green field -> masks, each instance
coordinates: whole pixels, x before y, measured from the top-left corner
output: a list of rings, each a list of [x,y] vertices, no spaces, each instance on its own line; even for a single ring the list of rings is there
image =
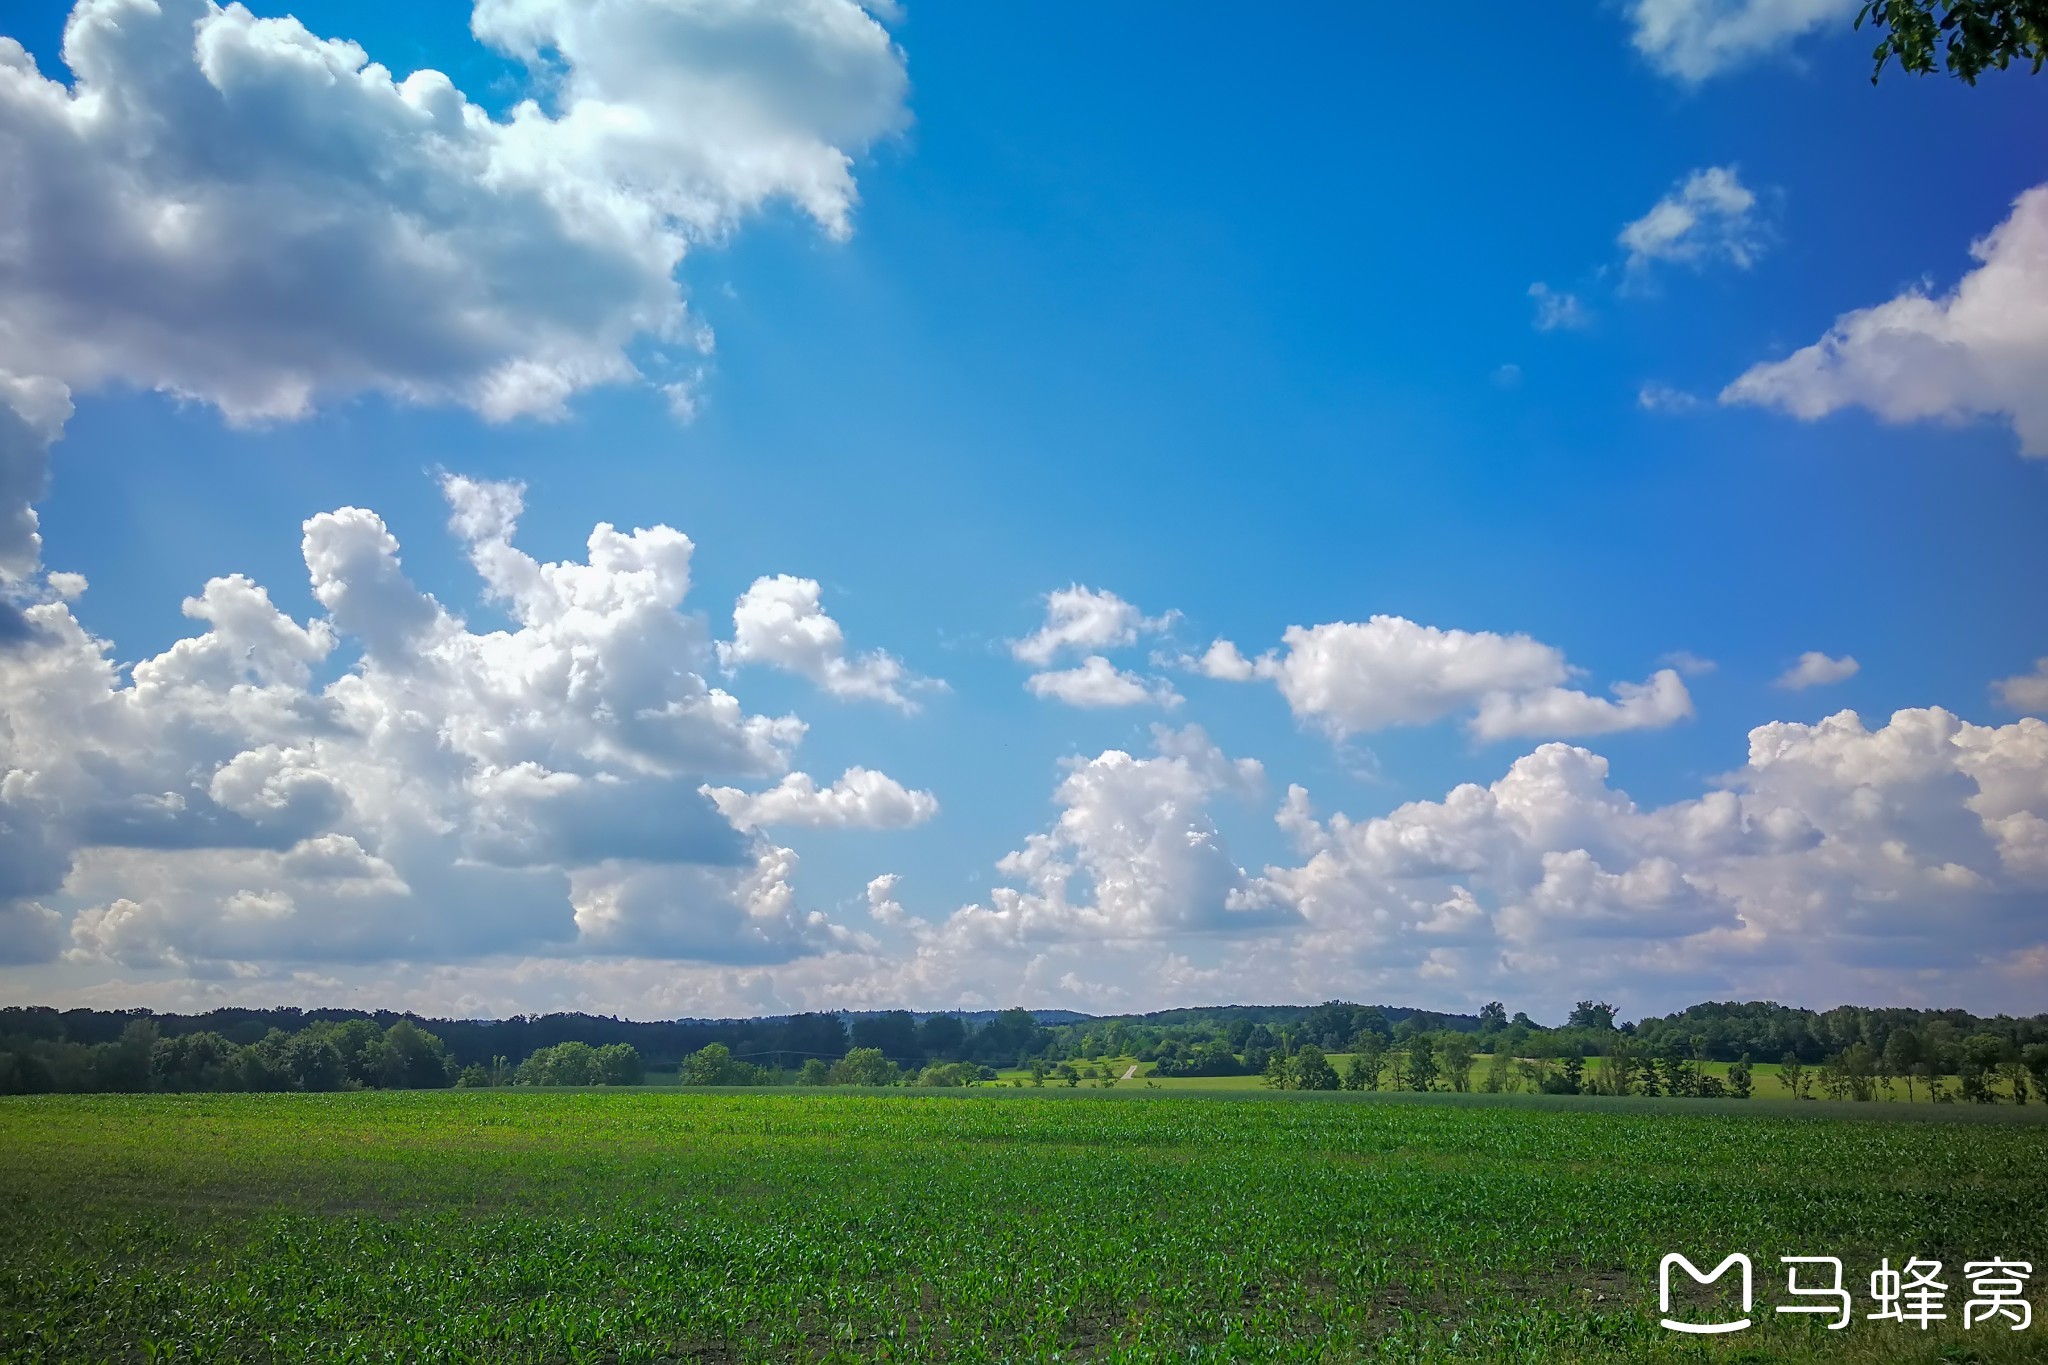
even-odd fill
[[[2048,1109],[1506,1097],[1177,1095],[1128,1086],[1096,1091],[464,1091],[270,1095],[19,1097],[0,1102],[0,1360],[672,1361],[1805,1360],[2000,1362],[2048,1359],[2048,1328],[1960,1331],[1960,1297],[1945,1331],[1859,1321],[1839,1333],[1761,1309],[1757,1328],[1725,1339],[1680,1338],[1656,1326],[1656,1263],[1669,1250],[1706,1264],[1738,1249],[1756,1257],[1760,1305],[1783,1300],[1778,1254],[1838,1254],[1858,1295],[1877,1257],[1937,1256],[1950,1266],[1995,1255],[2048,1264]]]

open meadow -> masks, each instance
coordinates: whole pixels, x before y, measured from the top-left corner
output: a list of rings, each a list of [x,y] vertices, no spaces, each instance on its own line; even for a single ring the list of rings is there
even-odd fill
[[[2015,1333],[1999,1320],[1962,1331],[1963,1262],[1998,1257],[2048,1264],[2048,1108],[1387,1095],[1181,1095],[1121,1086],[1113,1091],[466,1091],[0,1098],[0,1360],[585,1361],[1795,1360],[2017,1362],[2048,1357],[2048,1323]],[[1657,1270],[1667,1250],[1707,1266],[1741,1250],[1757,1263],[1757,1326],[1725,1338],[1682,1337],[1658,1326]],[[1915,1255],[1947,1264],[1949,1319],[1932,1330],[1864,1320],[1869,1270]],[[1769,1310],[1786,1299],[1778,1255],[1838,1255],[1858,1304],[1846,1331]]]

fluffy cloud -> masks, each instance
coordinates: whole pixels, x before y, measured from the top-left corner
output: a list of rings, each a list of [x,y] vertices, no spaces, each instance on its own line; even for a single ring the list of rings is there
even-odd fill
[[[710,332],[689,313],[675,272],[693,243],[724,239],[748,216],[779,200],[797,205],[833,237],[845,237],[855,196],[850,157],[907,124],[902,52],[854,0],[480,0],[472,19],[477,38],[526,64],[549,108],[529,98],[494,120],[436,70],[396,77],[355,43],[210,0],[79,0],[64,30],[69,83],[44,75],[18,40],[0,35],[0,322],[0,582],[25,578],[37,561],[35,512],[72,390],[124,383],[210,404],[238,423],[300,418],[323,399],[378,392],[401,402],[461,404],[492,420],[561,416],[573,395],[595,386],[647,381],[687,412],[696,370],[657,353],[708,349]],[[0,639],[21,633],[19,612],[0,601]]]
[[[522,499],[519,486],[446,478],[452,528],[511,629],[477,632],[406,577],[396,541],[375,513],[348,507],[307,520],[301,549],[323,617],[301,624],[277,609],[263,588],[238,575],[213,580],[183,608],[204,629],[132,667],[126,683],[62,598],[26,607],[27,639],[0,653],[0,901],[12,955],[54,953],[65,906],[72,960],[206,972],[238,964],[460,960],[510,951],[637,954],[737,962],[782,961],[839,944],[841,930],[794,902],[795,855],[752,832],[765,823],[902,825],[930,816],[933,798],[861,768],[823,792],[794,776],[754,797],[706,781],[781,775],[805,728],[796,718],[751,715],[703,676],[712,651],[700,621],[683,610],[694,546],[676,530],[594,528],[584,562],[539,563],[512,543]]]
[[[1789,668],[1775,680],[1775,685],[1786,690],[1801,690],[1843,681],[1860,671],[1860,663],[1852,656],[1832,657],[1818,651],[1807,651]]]
[[[905,74],[889,36],[851,0],[481,0],[472,22],[479,39],[530,65],[554,112],[529,99],[498,122],[435,70],[397,78],[356,44],[208,0],[80,0],[65,30],[69,85],[44,76],[18,42],[0,38],[0,252],[0,368],[41,374],[79,388],[120,381],[210,402],[238,421],[298,417],[323,396],[376,391],[407,401],[460,403],[493,418],[556,414],[579,389],[636,379],[635,340],[697,340],[673,274],[690,242],[719,236],[773,199],[794,202],[834,235],[844,235],[854,194],[848,156],[904,125]]]
[[[1761,250],[1761,234],[1756,220],[1757,196],[1741,183],[1734,166],[1697,169],[1640,218],[1624,226],[1617,240],[1628,253],[1628,270],[1639,275],[1657,262],[1678,262],[1697,266],[1720,260],[1746,270]]]
[[[2048,712],[2048,657],[2037,660],[2033,673],[2016,675],[1996,682],[1992,688],[2002,704],[2011,710],[2037,713]]]
[[[1148,681],[1133,673],[1118,669],[1101,655],[1090,655],[1079,665],[1071,669],[1033,673],[1026,681],[1026,688],[1037,696],[1061,701],[1072,706],[1084,708],[1108,708],[1154,704],[1172,708],[1183,700],[1164,680]]]
[[[755,828],[773,825],[816,827],[906,828],[927,821],[938,813],[938,802],[930,792],[909,790],[885,774],[855,766],[829,787],[820,789],[807,773],[790,773],[778,785],[756,794],[735,788],[705,786],[701,791],[739,828]]]
[[[1701,400],[1691,393],[1659,381],[1649,381],[1640,386],[1638,394],[1638,405],[1643,411],[1674,414],[1691,411],[1699,407]]]
[[[1990,957],[2041,943],[2037,909],[2047,884],[2048,724],[1974,727],[1941,710],[1900,712],[1874,732],[1848,711],[1811,726],[1780,722],[1751,733],[1749,762],[1708,795],[1645,811],[1609,784],[1606,761],[1583,749],[1550,743],[1519,760],[1491,787],[1460,786],[1438,802],[1413,802],[1375,820],[1315,822],[1298,788],[1281,810],[1280,825],[1310,857],[1300,867],[1268,869],[1257,889],[1300,912],[1311,927],[1299,951],[1365,968],[1456,962],[1473,978],[1556,971],[1615,987],[1661,977],[1691,991],[1733,981],[1783,980],[1788,996],[1799,971],[1850,979],[1858,970],[1918,967],[1980,973]]]
[[[905,690],[944,686],[912,674],[896,659],[881,650],[850,657],[840,625],[822,609],[819,584],[815,580],[781,575],[757,579],[738,600],[734,612],[734,639],[717,647],[726,667],[764,663],[805,677],[832,696],[879,701],[913,713],[919,705]]]
[[[51,380],[13,375],[0,366],[0,586],[25,579],[38,567],[41,544],[34,504],[44,495],[48,478],[49,448],[72,413],[67,389]],[[20,621],[11,615],[0,615],[0,642],[19,631]],[[0,614],[13,609],[0,600]]]
[[[1720,401],[1772,407],[1809,421],[1852,406],[1865,407],[1887,422],[1996,416],[2010,420],[2025,455],[2048,457],[2048,185],[2021,194],[2007,220],[1970,248],[1979,264],[1942,298],[1916,288],[1877,306],[1843,314],[1820,340],[1781,360],[1753,367],[1724,389]]]
[[[967,906],[934,932],[936,941],[966,952],[973,946],[1063,937],[1130,939],[1191,930],[1242,930],[1286,919],[1252,891],[1246,874],[1231,858],[1207,806],[1218,795],[1254,796],[1263,784],[1263,769],[1255,759],[1229,760],[1198,726],[1179,730],[1154,726],[1155,756],[1140,758],[1112,749],[1089,760],[1073,760],[1054,797],[1063,810],[1053,826],[998,862],[998,871],[1017,885],[996,890],[987,906]]]
[[[1112,751],[1070,764],[1056,794],[1059,818],[1001,864],[1009,886],[937,922],[910,915],[896,897],[902,878],[886,873],[867,884],[868,919],[886,942],[822,927],[823,950],[783,961],[731,951],[720,964],[518,952],[482,961],[420,959],[312,974],[257,974],[252,963],[160,983],[113,982],[65,998],[157,1006],[330,1000],[345,978],[368,1000],[467,1016],[552,1007],[661,1016],[900,1006],[1054,1004],[1093,1009],[1149,1009],[1196,1000],[1351,997],[1468,1008],[1498,996],[1555,1019],[1578,997],[1609,997],[1631,1012],[1687,999],[1756,995],[1820,1004],[1869,996],[2012,1009],[2038,997],[2048,946],[2038,911],[2048,893],[2048,725],[2034,719],[1988,728],[1931,708],[1900,712],[1874,728],[1847,711],[1816,724],[1770,724],[1751,732],[1747,761],[1700,795],[1645,809],[1613,783],[1606,760],[1584,748],[1548,743],[1513,761],[1499,777],[1367,818],[1318,817],[1302,788],[1289,788],[1276,823],[1299,857],[1252,873],[1228,855],[1210,807],[1260,790],[1259,765],[1225,757],[1197,731],[1158,730],[1151,757]],[[596,940],[648,917],[635,901],[662,879],[627,885],[603,868],[579,879],[577,926]],[[785,861],[762,859],[723,913],[777,917],[789,907]],[[142,904],[111,902],[87,932],[133,920],[113,937],[145,955],[159,930]],[[234,903],[237,923],[261,926],[290,916],[281,902],[258,891]],[[356,861],[346,848],[327,854],[338,870]]]
[[[1339,738],[1396,726],[1426,724],[1461,711],[1475,711],[1469,727],[1481,740],[1524,735],[1579,735],[1668,726],[1693,715],[1690,696],[1675,670],[1661,670],[1644,684],[1617,683],[1613,702],[1563,686],[1575,674],[1560,650],[1526,636],[1438,629],[1395,616],[1376,616],[1364,623],[1342,622],[1287,629],[1284,650],[1247,661],[1234,644],[1220,640],[1190,666],[1210,677],[1235,681],[1263,678],[1274,682],[1296,716]]]
[[[1019,661],[1042,669],[1064,651],[1085,652],[1128,646],[1135,643],[1140,633],[1156,633],[1170,624],[1172,614],[1150,619],[1112,592],[1076,585],[1046,594],[1046,620],[1034,634],[1011,643],[1011,654]]]
[[[1808,32],[1830,25],[1846,28],[1861,0],[1629,0],[1634,45],[1660,72],[1694,84],[1722,71],[1781,48]]]
[[[1614,683],[1615,701],[1562,687],[1549,687],[1527,692],[1495,692],[1482,697],[1471,728],[1476,737],[1487,740],[1518,736],[1592,735],[1631,730],[1663,728],[1694,716],[1691,698],[1677,671],[1664,668],[1642,684]]]
[[[1529,285],[1528,292],[1536,307],[1534,326],[1539,331],[1570,330],[1582,329],[1590,325],[1593,318],[1577,296],[1568,292],[1555,290],[1541,281]]]

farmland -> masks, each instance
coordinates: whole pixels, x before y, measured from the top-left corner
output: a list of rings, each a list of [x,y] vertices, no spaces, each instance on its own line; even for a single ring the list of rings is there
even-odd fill
[[[2048,1128],[2044,1108],[1397,1095],[1182,1095],[1122,1087],[1112,1091],[464,1091],[25,1097],[0,1103],[0,1359],[367,1360],[1700,1360],[2039,1360],[2048,1330],[1960,1329],[1960,1298],[1935,1331],[1862,1321],[1861,1286],[1879,1257],[1936,1256],[1952,1267],[1994,1255],[2048,1263]],[[1842,1256],[1860,1317],[1844,1332],[1762,1311],[1756,1328],[1726,1339],[1681,1338],[1656,1326],[1656,1261],[1675,1249],[1704,1264],[1737,1250],[1756,1258],[1760,1304],[1783,1288],[1779,1254]]]

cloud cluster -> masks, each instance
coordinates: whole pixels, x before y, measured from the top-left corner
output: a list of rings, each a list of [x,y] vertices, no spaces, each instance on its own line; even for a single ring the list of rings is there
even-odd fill
[[[12,956],[52,957],[65,940],[74,959],[219,974],[247,964],[457,960],[513,951],[693,958],[719,962],[780,961],[835,945],[843,932],[793,899],[794,854],[753,832],[770,824],[902,826],[931,816],[935,799],[862,768],[822,791],[799,773],[758,794],[708,781],[781,776],[806,728],[797,718],[754,715],[703,676],[713,652],[700,620],[685,611],[694,545],[677,530],[594,528],[583,562],[539,563],[514,545],[521,488],[449,476],[443,483],[453,531],[511,629],[476,631],[406,576],[395,539],[374,512],[346,507],[307,520],[301,550],[323,616],[303,624],[278,611],[263,588],[239,575],[212,580],[184,609],[204,629],[121,675],[60,595],[27,607],[28,638],[0,652],[0,900]]]
[[[1150,679],[1117,667],[1100,651],[1131,647],[1144,635],[1157,635],[1169,629],[1177,614],[1171,612],[1151,619],[1113,592],[1076,585],[1046,594],[1046,617],[1037,632],[1010,642],[1011,657],[1038,669],[1026,679],[1026,689],[1034,695],[1081,708],[1111,708],[1141,705],[1176,706],[1183,700],[1164,679]],[[1067,653],[1086,653],[1077,665],[1063,670],[1047,667],[1056,659]]]
[[[787,575],[758,578],[737,601],[733,614],[734,638],[718,645],[720,659],[728,668],[763,663],[804,677],[829,694],[843,698],[879,701],[910,713],[920,709],[909,691],[944,688],[942,682],[913,675],[899,660],[880,650],[850,656],[840,624],[822,609],[820,585],[814,580]]]
[[[1978,264],[1944,297],[1913,289],[1879,305],[1843,314],[1820,340],[1783,359],[1757,365],[1733,381],[1720,395],[1722,403],[1765,405],[1811,421],[1852,406],[1866,408],[1887,422],[2000,416],[2010,421],[2025,455],[2048,458],[2048,184],[2022,193],[2006,221],[1970,248]]]
[[[1155,728],[1152,757],[1115,750],[1071,763],[1055,795],[1060,817],[999,864],[1009,886],[935,924],[910,919],[896,902],[894,875],[870,884],[876,924],[908,933],[909,958],[844,957],[838,989],[860,999],[875,991],[883,960],[896,987],[948,998],[1009,999],[1020,989],[1084,1008],[1150,1008],[1176,1000],[1322,997],[1428,999],[1469,1006],[1497,994],[1561,1005],[1592,992],[1639,1007],[1689,995],[1759,992],[1797,999],[1878,988],[1895,997],[1907,975],[1935,994],[2048,968],[2048,933],[2038,915],[2048,888],[2048,723],[1975,727],[1940,709],[1902,711],[1874,730],[1846,711],[1813,725],[1775,722],[1750,733],[1748,760],[1701,795],[1646,810],[1612,783],[1607,760],[1584,748],[1551,742],[1515,760],[1501,777],[1366,819],[1317,818],[1305,789],[1290,786],[1275,819],[1301,860],[1248,872],[1229,854],[1210,808],[1220,798],[1247,799],[1263,788],[1258,764],[1227,759],[1198,729]]]
[[[527,65],[535,95],[494,119],[437,70],[396,76],[356,43],[211,0],[78,0],[63,36],[69,83],[45,74],[18,40],[0,35],[0,378],[0,579],[20,579],[35,565],[35,503],[71,391],[126,384],[208,404],[238,423],[299,419],[326,400],[373,392],[401,402],[463,405],[490,420],[560,417],[575,394],[600,385],[648,382],[687,412],[696,368],[662,355],[709,348],[710,332],[689,313],[676,271],[692,244],[720,240],[771,203],[795,204],[833,238],[846,236],[855,197],[851,157],[907,125],[903,54],[855,0],[479,0],[471,24],[479,40]],[[0,633],[20,627],[7,607]]]
[[[1269,926],[1287,917],[1250,892],[1250,880],[1230,856],[1207,807],[1216,795],[1254,796],[1263,788],[1263,767],[1254,759],[1230,760],[1196,725],[1180,730],[1154,726],[1155,755],[1143,758],[1111,749],[1090,760],[1072,760],[1054,798],[1062,813],[1047,832],[1033,835],[998,863],[999,872],[1020,885],[998,889],[987,906],[971,906],[956,913],[939,932],[959,946],[1079,936],[1110,940]]]
[[[1400,726],[1422,725],[1470,711],[1469,728],[1482,741],[1518,736],[1586,735],[1668,726],[1693,715],[1691,697],[1675,669],[1661,669],[1643,684],[1616,683],[1613,701],[1564,686],[1575,674],[1560,650],[1527,636],[1443,629],[1384,614],[1365,621],[1290,627],[1283,635],[1285,649],[1248,660],[1231,641],[1217,640],[1203,656],[1183,662],[1210,678],[1240,682],[1263,679],[1273,682],[1297,717],[1338,738]]]
[[[1692,172],[1640,218],[1624,226],[1616,240],[1627,251],[1627,270],[1639,277],[1657,262],[1673,262],[1696,266],[1721,261],[1746,270],[1762,249],[1755,193],[1742,184],[1735,167],[1707,167]]]
[[[834,235],[844,235],[854,195],[848,157],[905,123],[902,54],[852,0],[481,0],[472,21],[479,39],[531,66],[553,112],[529,98],[502,121],[489,117],[438,71],[396,77],[355,43],[207,0],[79,0],[64,35],[70,85],[43,75],[20,44],[0,37],[0,213],[0,366],[82,387],[117,381],[206,401],[239,421],[299,417],[322,397],[379,391],[406,401],[459,403],[492,418],[557,414],[576,391],[636,378],[635,339],[692,340],[675,270],[690,242],[719,236],[774,199],[793,201]]]
[[[1634,47],[1661,72],[1688,83],[1695,83],[1784,47],[1799,37],[1825,26],[1847,27],[1862,0],[1628,0]]]

